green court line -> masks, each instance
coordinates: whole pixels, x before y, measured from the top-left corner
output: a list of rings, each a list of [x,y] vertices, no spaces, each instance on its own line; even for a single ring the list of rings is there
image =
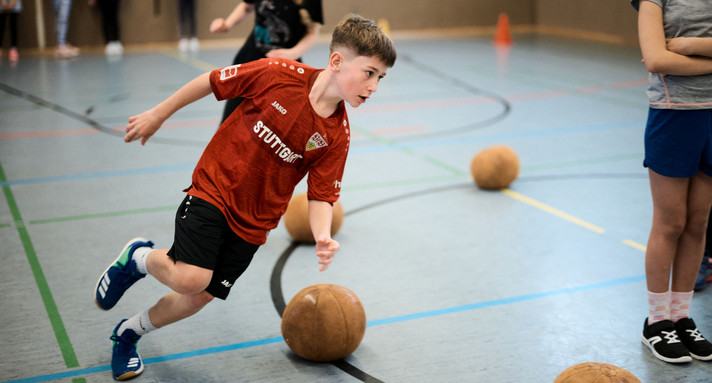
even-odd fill
[[[10,224],[3,223],[1,225],[0,223],[0,228],[5,228],[13,226]]]
[[[26,254],[27,259],[34,277],[52,327],[65,363],[67,368],[79,367],[79,363],[65,327],[62,320],[57,306],[55,302],[36,253],[30,237],[21,215],[14,196],[9,185],[3,185],[2,189]],[[1,162],[0,165],[0,182],[4,182],[7,180]]]
[[[177,210],[178,204],[174,205],[130,210],[109,212],[90,214],[44,219],[28,221],[31,224],[42,224],[62,222],[81,220],[100,218],[148,213],[153,212],[168,211]]]

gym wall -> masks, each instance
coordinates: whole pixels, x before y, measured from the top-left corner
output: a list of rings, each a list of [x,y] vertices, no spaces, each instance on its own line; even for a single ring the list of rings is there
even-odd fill
[[[415,0],[323,0],[325,23],[322,33],[327,35],[344,15],[352,12],[374,19],[387,18],[392,32],[437,29],[445,30],[471,27],[494,28],[499,13],[506,12],[514,31],[525,31],[630,44],[637,44],[636,14],[627,0],[581,0],[571,1],[549,0],[445,0],[437,1]],[[136,44],[178,42],[177,0],[123,0],[120,7],[121,40],[126,45]],[[53,8],[50,0],[24,0],[20,21],[20,39],[19,44],[21,48],[38,48],[43,42],[45,47],[51,48],[56,45]],[[70,43],[80,46],[104,46],[100,16],[97,7],[89,7],[87,0],[73,0],[68,37]],[[251,18],[225,34],[210,34],[209,29],[210,20],[219,17],[226,17],[240,0],[196,0],[199,36],[200,40],[236,39],[245,38],[253,24]]]

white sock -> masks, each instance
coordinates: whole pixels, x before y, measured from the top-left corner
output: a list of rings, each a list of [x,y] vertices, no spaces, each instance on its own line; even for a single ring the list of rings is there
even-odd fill
[[[143,274],[147,274],[146,259],[148,256],[154,249],[147,247],[140,247],[134,250],[132,257],[136,263],[137,270]]]
[[[117,331],[117,335],[120,336],[126,328],[132,329],[137,335],[141,336],[156,329],[152,324],[149,317],[149,311],[147,310],[137,314],[126,321],[121,325]]]

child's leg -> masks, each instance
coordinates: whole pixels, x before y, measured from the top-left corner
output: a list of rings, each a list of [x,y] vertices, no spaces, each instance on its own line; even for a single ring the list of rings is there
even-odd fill
[[[18,36],[18,22],[17,24],[19,14],[16,12],[9,12],[9,22],[10,40],[11,48],[17,48]],[[0,41],[2,41],[1,37]]]
[[[649,172],[651,191],[653,199],[653,221],[647,247],[645,265],[648,291],[655,293],[663,293],[669,290],[671,272],[675,255],[678,248],[678,242],[684,231],[686,223],[687,200],[689,179],[668,177],[660,175],[651,170]]]
[[[7,12],[0,12],[0,49],[2,49],[2,46],[4,35],[6,20],[8,17],[9,13]]]
[[[58,46],[66,45],[66,37],[68,26],[68,22],[71,5],[71,0],[54,0],[55,20],[55,25],[57,36]]]
[[[160,282],[167,286],[176,292],[182,294],[194,294],[203,291],[208,285],[212,277],[213,271],[211,270],[188,264],[180,261],[176,261],[167,255],[168,249],[153,250],[146,259],[146,270]]]
[[[683,292],[689,292],[693,290],[704,253],[705,239],[710,208],[712,204],[712,178],[701,172],[690,180],[687,201],[687,215],[685,228],[679,239],[672,270],[672,291]]]

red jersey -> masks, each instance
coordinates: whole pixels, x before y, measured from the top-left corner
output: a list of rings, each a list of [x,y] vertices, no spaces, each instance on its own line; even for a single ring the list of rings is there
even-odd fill
[[[313,110],[308,96],[316,77],[321,71],[291,60],[281,59],[264,59],[215,70],[209,75],[213,92],[218,100],[239,97],[246,98],[220,127],[207,146],[194,171],[188,194],[206,200],[220,209],[234,232],[248,242],[260,245],[265,243],[268,232],[277,226],[288,205],[295,187],[307,174],[308,198],[333,203],[339,198],[342,178],[350,141],[350,129],[344,103],[340,103],[336,111],[328,118],[321,117]]]

